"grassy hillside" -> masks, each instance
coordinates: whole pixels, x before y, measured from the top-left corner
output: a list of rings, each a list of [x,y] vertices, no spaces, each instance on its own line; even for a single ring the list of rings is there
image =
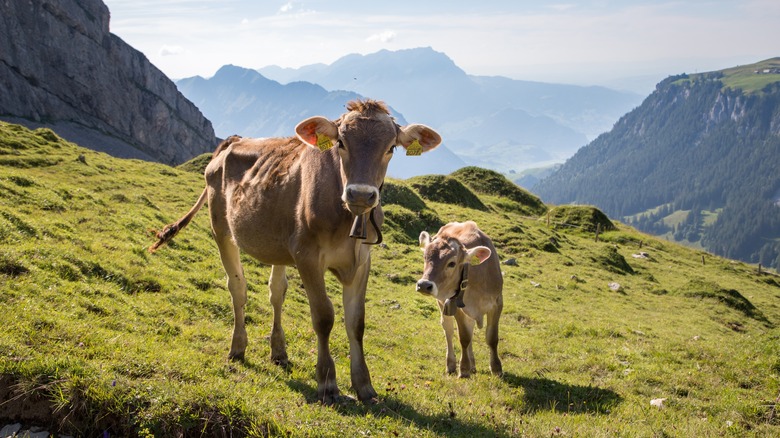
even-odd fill
[[[266,285],[270,268],[245,259],[249,287],[247,360],[241,364],[226,361],[232,324],[230,301],[205,211],[167,247],[150,256],[145,248],[154,241],[148,230],[173,221],[193,204],[204,183],[198,173],[140,161],[115,159],[65,143],[47,130],[32,131],[0,122],[0,307],[3,317],[0,333],[0,420],[37,424],[77,436],[203,436],[561,436],[768,436],[780,434],[780,328],[780,282],[775,276],[759,275],[751,267],[648,237],[620,224],[595,242],[590,232],[528,217],[510,200],[483,194],[477,209],[431,200],[427,179],[394,183],[396,225],[405,224],[402,214],[410,214],[429,224],[473,218],[494,239],[500,258],[517,262],[504,265],[505,285],[499,349],[505,373],[503,379],[490,376],[483,331],[478,329],[475,353],[480,373],[468,380],[445,375],[444,341],[435,302],[413,291],[422,269],[421,254],[406,230],[386,226],[387,246],[374,248],[367,304],[366,353],[380,403],[368,407],[347,398],[332,407],[317,404],[314,374],[316,342],[299,276],[290,268],[285,321],[291,365],[287,371],[269,363],[270,312]],[[342,320],[337,318],[331,341],[341,390],[350,396],[348,347]],[[326,278],[338,315],[343,314],[337,280]],[[664,398],[661,408],[649,403]]]

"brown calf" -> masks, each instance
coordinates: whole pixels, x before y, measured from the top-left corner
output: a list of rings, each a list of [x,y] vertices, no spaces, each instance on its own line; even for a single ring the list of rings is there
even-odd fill
[[[499,319],[503,308],[502,294],[503,280],[497,255],[491,239],[481,231],[473,220],[463,223],[453,222],[441,227],[433,239],[425,230],[418,237],[424,252],[424,269],[422,278],[417,282],[417,291],[431,295],[437,299],[441,312],[441,323],[444,330],[447,344],[446,364],[448,374],[456,372],[456,361],[452,340],[454,329],[453,319],[457,324],[461,346],[460,377],[469,377],[476,369],[472,346],[473,331],[475,323],[479,328],[483,328],[483,317],[487,315],[486,341],[490,349],[490,369],[494,375],[502,375],[502,366],[497,352]]]
[[[281,323],[282,307],[287,288],[286,265],[296,265],[309,300],[312,322],[318,341],[316,373],[319,400],[331,404],[338,396],[335,365],[329,350],[329,336],[334,323],[334,308],[326,292],[324,274],[327,269],[342,283],[345,322],[350,348],[352,386],[360,400],[369,401],[376,397],[364,357],[363,344],[366,287],[370,263],[369,247],[362,240],[349,237],[354,218],[372,215],[376,228],[365,231],[369,241],[377,241],[383,217],[378,194],[396,145],[421,153],[435,148],[442,140],[437,133],[424,125],[397,126],[384,103],[368,100],[348,103],[346,114],[334,121],[318,116],[302,121],[296,128],[297,137],[262,139],[231,137],[218,147],[205,172],[206,188],[190,212],[158,234],[160,240],[149,250],[154,250],[169,240],[192,219],[207,198],[213,232],[227,276],[234,309],[234,328],[229,358],[243,359],[247,345],[244,309],[247,299],[247,286],[239,256],[240,250],[262,262],[273,265],[269,282],[270,300],[273,307],[273,321],[270,340],[272,361],[284,365],[288,362],[285,338]]]

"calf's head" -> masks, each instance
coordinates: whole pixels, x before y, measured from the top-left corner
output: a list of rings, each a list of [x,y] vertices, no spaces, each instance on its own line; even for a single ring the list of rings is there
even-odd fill
[[[490,257],[492,251],[484,246],[478,246],[468,249],[458,240],[452,237],[445,239],[439,237],[432,239],[428,232],[423,231],[418,238],[424,254],[424,268],[422,278],[417,282],[416,289],[419,292],[432,295],[440,301],[444,301],[452,296],[461,280],[461,274],[465,264],[479,265]]]
[[[368,100],[348,102],[347,107],[348,112],[334,122],[320,116],[311,117],[299,123],[296,128],[296,133],[301,140],[313,147],[317,147],[324,151],[334,147],[338,149],[342,181],[344,189],[341,197],[348,210],[357,216],[368,212],[379,204],[379,190],[384,180],[389,162],[397,145],[417,154],[434,149],[441,141],[440,135],[427,126],[416,124],[401,127],[395,123],[387,108],[382,102]]]

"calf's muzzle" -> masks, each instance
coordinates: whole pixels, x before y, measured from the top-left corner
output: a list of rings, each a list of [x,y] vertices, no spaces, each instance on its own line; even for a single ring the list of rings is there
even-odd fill
[[[417,282],[416,286],[416,290],[419,292],[423,293],[432,294],[432,293],[434,289],[435,285],[432,281],[422,279]]]

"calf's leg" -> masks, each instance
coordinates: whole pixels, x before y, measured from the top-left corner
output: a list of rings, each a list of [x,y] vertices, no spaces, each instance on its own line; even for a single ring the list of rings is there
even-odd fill
[[[271,275],[269,281],[269,296],[273,309],[273,320],[270,339],[271,351],[271,360],[278,365],[284,366],[288,366],[288,356],[286,350],[286,345],[285,336],[282,325],[282,306],[284,302],[288,285],[286,274],[286,266],[282,265],[273,265],[271,271]]]
[[[443,328],[445,336],[447,349],[446,356],[446,369],[448,374],[454,374],[456,371],[456,358],[453,345],[454,324],[455,322],[454,317],[445,315],[443,309],[443,304],[438,301],[441,312],[441,324]]]
[[[473,332],[475,324],[475,321],[467,316],[460,309],[456,314],[455,318],[458,325],[458,332],[461,345],[461,350],[460,373],[459,377],[466,378],[470,377],[471,373],[476,372],[476,369],[472,345]]]
[[[499,298],[496,307],[487,313],[486,340],[490,350],[490,366],[491,372],[495,375],[500,376],[503,374],[501,361],[498,354],[497,347],[499,339],[499,320],[501,315],[503,304],[501,299]]]

